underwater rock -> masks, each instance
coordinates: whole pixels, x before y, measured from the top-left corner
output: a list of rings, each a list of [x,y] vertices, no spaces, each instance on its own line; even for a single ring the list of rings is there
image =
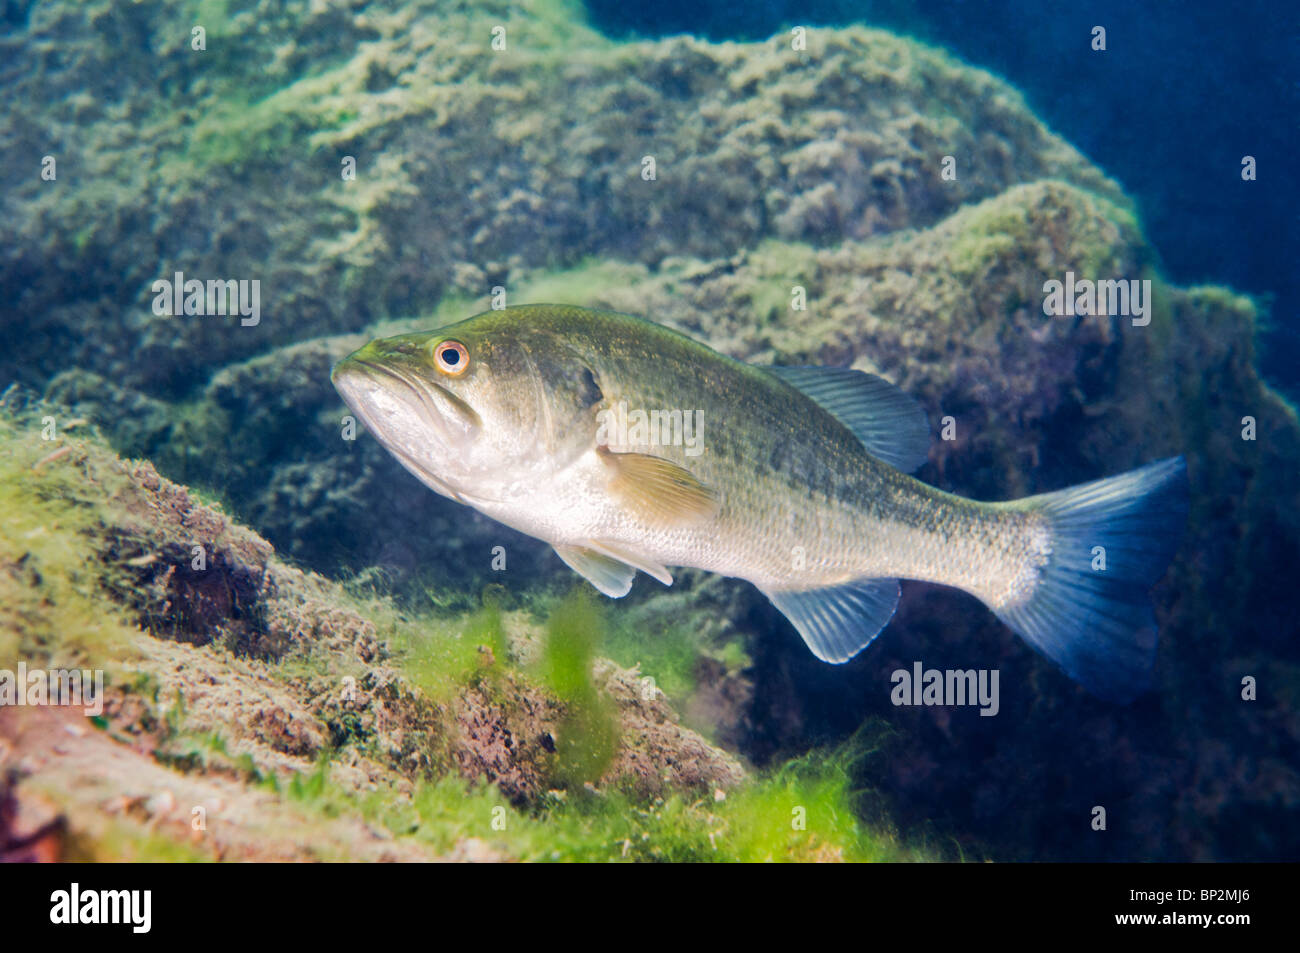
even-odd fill
[[[322,860],[418,861],[440,859],[437,853],[408,842],[396,843],[354,816],[325,818],[220,771],[180,773],[102,731],[88,731],[76,736],[68,734],[69,719],[56,709],[30,709],[0,719],[0,740],[11,746],[12,756],[26,760],[29,767],[19,782],[19,792],[36,791],[61,807],[67,820],[69,844],[61,858],[74,861],[147,860],[313,861]],[[59,755],[45,755],[38,764],[30,759],[58,748]],[[163,812],[169,800],[175,808]]]
[[[596,662],[594,678],[616,707],[620,742],[612,764],[599,780],[599,787],[619,790],[642,802],[684,791],[700,796],[739,785],[747,775],[738,760],[679,723],[676,713],[658,695],[647,699],[636,674],[603,659]],[[534,689],[513,685],[491,696],[471,689],[458,699],[454,710],[459,733],[453,744],[453,755],[464,777],[491,779],[509,799],[522,805],[540,799],[554,780],[548,757],[556,749],[556,735],[562,731],[564,707]]]
[[[17,768],[7,768],[0,778],[0,863],[51,863],[61,861],[65,849],[66,823],[65,818],[55,805],[47,799],[26,793],[20,797],[17,791]],[[7,742],[0,745],[0,768],[4,767],[10,753]]]
[[[58,179],[18,178],[2,199],[0,288],[14,290],[1,339],[7,345],[0,376],[34,384],[74,364],[156,397],[193,396],[217,367],[313,336],[354,331],[380,318],[422,312],[459,285],[483,278],[471,295],[485,295],[523,269],[571,265],[595,254],[655,264],[670,255],[727,255],[770,237],[826,244],[932,224],[964,204],[1040,178],[1060,178],[1124,201],[1119,189],[1036,119],[1011,86],[913,41],[862,28],[811,30],[807,52],[792,52],[785,37],[755,44],[712,44],[685,38],[622,45],[602,39],[566,15],[521,12],[512,5],[378,0],[362,10],[308,10],[292,0],[260,3],[256,17],[211,11],[207,51],[189,50],[191,19],[181,8],[105,2],[43,5],[4,42],[13,65],[10,96],[31,106],[0,119],[0,161],[15,169],[47,153],[60,162]],[[179,272],[205,280],[261,280],[261,320],[248,328],[232,315],[156,315],[152,283]],[[941,181],[936,168],[945,154],[963,157],[956,181]],[[512,38],[508,51],[492,51],[490,28],[501,23]],[[356,178],[341,178],[345,156],[355,159]]]
[[[638,675],[605,660],[597,660],[593,677],[619,708],[621,743],[614,765],[607,776],[613,784],[641,799],[663,797],[675,790],[689,790],[704,794],[733,788],[745,778],[745,772],[738,760],[710,744],[697,733],[678,724],[678,714],[665,702],[662,691],[649,690]]]
[[[78,501],[62,504],[93,511],[82,545],[95,551],[80,599],[117,601],[142,626],[140,632],[94,646],[89,662],[110,672],[103,702],[104,733],[86,727],[77,709],[40,709],[28,721],[23,710],[0,711],[0,775],[21,763],[24,789],[44,791],[62,806],[77,837],[107,837],[103,803],[121,803],[123,812],[163,801],[142,799],[139,790],[177,791],[180,805],[218,800],[239,806],[240,826],[260,829],[290,807],[278,803],[266,809],[247,786],[255,782],[297,785],[304,798],[325,780],[302,782],[328,768],[329,783],[353,792],[386,792],[399,803],[416,782],[434,782],[450,773],[498,788],[506,801],[528,808],[546,801],[557,782],[551,751],[566,706],[525,673],[466,645],[470,666],[448,671],[443,694],[429,693],[402,669],[412,661],[405,651],[395,656],[384,633],[403,622],[383,600],[368,603],[378,623],[337,584],[282,563],[265,540],[162,476],[147,462],[122,462],[91,437],[81,437],[53,462],[83,489]],[[674,794],[695,797],[743,783],[746,774],[736,759],[680,725],[663,700],[646,701],[634,693],[635,675],[603,659],[595,670],[619,718],[619,751],[600,785],[625,793],[637,803]],[[224,832],[216,842],[196,836],[196,850],[226,857],[301,859],[347,856],[349,848],[327,841],[291,849],[282,837],[256,849],[250,840]],[[85,652],[22,613],[11,632],[5,619],[3,666],[15,647],[23,658],[68,662],[68,652]],[[89,788],[80,777],[99,761],[77,762],[70,751],[56,768],[31,738],[64,731],[76,739],[79,753],[110,765]],[[0,437],[19,468],[42,450],[39,419],[17,429],[6,423]],[[24,558],[30,572],[5,576],[31,589],[32,605],[39,605],[52,568]],[[357,844],[355,855],[412,859],[409,847],[393,853]],[[436,639],[462,640],[454,619],[449,632]],[[357,830],[338,824],[338,837],[359,836]]]

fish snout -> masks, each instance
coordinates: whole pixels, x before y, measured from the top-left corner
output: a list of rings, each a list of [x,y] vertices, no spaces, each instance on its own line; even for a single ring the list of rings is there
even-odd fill
[[[422,367],[407,368],[385,341],[372,342],[338,363],[331,372],[331,381],[344,400],[376,437],[389,446],[400,445],[409,454],[419,448],[443,447],[442,455],[465,453],[482,425],[477,414],[467,403],[429,377]]]

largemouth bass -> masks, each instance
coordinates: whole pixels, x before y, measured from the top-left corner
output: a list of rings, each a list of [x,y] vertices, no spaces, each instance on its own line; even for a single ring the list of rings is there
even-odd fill
[[[670,567],[693,567],[750,581],[766,595],[822,661],[842,664],[869,644],[891,619],[899,597],[899,578],[933,581],[966,590],[1085,688],[1108,699],[1128,700],[1147,686],[1157,634],[1147,592],[1163,573],[1178,544],[1189,500],[1184,461],[1177,457],[1081,486],[1010,502],[979,503],[941,491],[907,475],[925,460],[932,435],[925,413],[916,402],[880,377],[845,368],[755,367],[722,355],[678,332],[632,316],[559,305],[530,305],[491,311],[438,330],[374,340],[336,365],[331,379],[345,401],[386,449],[430,488],[552,546],[563,561],[608,597],[625,596],[638,569],[670,586]]]

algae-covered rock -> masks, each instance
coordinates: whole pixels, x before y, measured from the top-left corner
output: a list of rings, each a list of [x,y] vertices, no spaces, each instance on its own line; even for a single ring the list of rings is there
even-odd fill
[[[7,481],[11,493],[30,494],[54,509],[36,519],[83,506],[85,520],[68,540],[89,551],[74,599],[86,613],[99,613],[114,630],[93,645],[78,644],[47,624],[50,576],[68,571],[53,548],[45,555],[24,547],[23,537],[3,536],[7,615],[0,668],[80,665],[105,669],[109,681],[101,697],[104,734],[67,708],[28,716],[7,705],[0,715],[2,769],[28,779],[20,783],[59,803],[74,838],[100,838],[117,819],[104,816],[104,803],[136,804],[143,789],[168,791],[173,818],[176,797],[240,804],[241,825],[262,812],[259,799],[233,790],[231,781],[300,784],[323,771],[343,790],[409,800],[416,784],[458,775],[470,782],[492,785],[504,802],[537,809],[558,784],[553,755],[567,706],[524,670],[475,643],[462,615],[432,635],[379,599],[359,604],[334,583],[282,564],[266,541],[142,463],[122,463],[91,437],[68,441],[51,458],[37,417],[0,422],[0,434],[11,469],[35,474],[27,490]],[[595,670],[618,717],[617,758],[597,782],[643,801],[675,795],[710,796],[746,780],[738,761],[683,727],[662,700],[644,700],[631,689],[635,676],[604,660]],[[242,836],[224,831],[217,839],[189,838],[199,853],[270,858],[348,856],[349,846],[326,842],[294,851],[279,837],[255,853]],[[58,730],[65,723],[76,752],[52,764],[33,739]],[[83,756],[105,759],[114,768],[97,777],[92,800],[77,777]],[[329,837],[352,838],[362,833],[340,823]],[[278,803],[255,821],[258,828],[285,809]],[[73,483],[81,487],[78,502],[57,493]],[[408,846],[386,856],[418,857]],[[415,645],[417,674],[406,675]],[[42,490],[41,467],[53,468]],[[369,848],[356,843],[357,857],[368,856]]]
[[[381,317],[421,313],[461,282],[481,296],[522,269],[573,264],[592,254],[656,263],[671,255],[725,256],[771,236],[824,244],[933,223],[968,201],[989,197],[1016,183],[1057,176],[1122,200],[1116,187],[1034,118],[1010,86],[917,43],[865,29],[813,30],[806,51],[796,53],[782,37],[763,44],[710,44],[686,38],[631,44],[612,44],[537,4],[530,13],[505,4],[375,2],[353,9],[288,1],[260,3],[256,16],[174,6],[104,3],[42,5],[5,43],[13,68],[10,95],[29,107],[5,115],[0,159],[8,169],[28,168],[2,199],[0,287],[17,289],[4,343],[22,342],[21,360],[6,346],[0,376],[46,379],[72,363],[156,396],[192,395],[221,365],[315,335],[356,330]],[[153,283],[179,272],[194,278],[260,280],[260,317],[253,327],[230,315],[157,315]],[[191,28],[205,15],[218,17],[201,52],[190,48]],[[955,182],[937,174],[944,155],[962,157]],[[33,157],[54,156],[58,178],[43,181]],[[493,50],[491,29],[506,29],[507,49]],[[356,178],[343,178],[345,156],[355,160]]]

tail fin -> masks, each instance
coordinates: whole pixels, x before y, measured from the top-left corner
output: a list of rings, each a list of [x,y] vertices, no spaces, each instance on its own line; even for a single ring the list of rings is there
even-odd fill
[[[1117,476],[1022,500],[1018,504],[1045,514],[1051,527],[1051,554],[1033,594],[1018,606],[995,609],[997,616],[1095,696],[1126,703],[1148,687],[1156,648],[1156,626],[1147,591],[1163,574],[1180,543],[1189,500],[1185,460],[1179,457],[1163,460]]]

